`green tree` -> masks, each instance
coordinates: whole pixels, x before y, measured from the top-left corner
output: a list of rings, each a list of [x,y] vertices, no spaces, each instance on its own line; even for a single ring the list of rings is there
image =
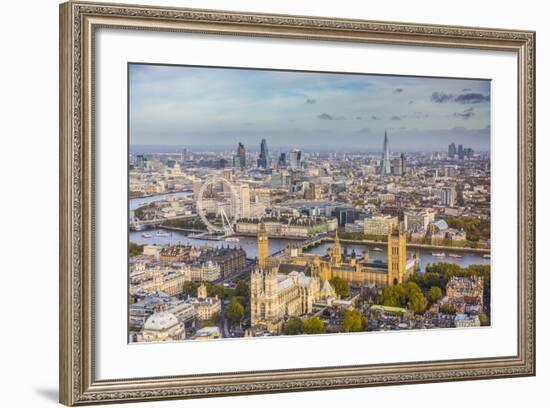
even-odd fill
[[[335,276],[329,280],[330,283],[334,289],[336,293],[340,298],[344,298],[348,296],[349,294],[349,286],[348,282],[341,278],[337,276]]]
[[[386,287],[383,291],[382,296],[381,303],[386,306],[400,307],[409,309],[418,314],[422,313],[426,307],[426,300],[420,288],[415,282],[409,281],[405,285],[401,284]]]
[[[446,314],[452,315],[456,314],[456,310],[454,307],[449,304],[444,304],[439,309],[441,313]]]
[[[401,285],[395,285],[391,286],[388,286],[384,288],[381,299],[381,303],[386,306],[401,307],[405,307],[406,301],[406,295],[405,288]]]
[[[432,286],[429,290],[427,295],[427,299],[432,303],[436,302],[442,298],[442,291],[440,287],[436,286]]]
[[[250,289],[249,285],[243,280],[241,278],[237,283],[234,292],[234,296],[238,296],[247,299],[250,297]]]
[[[486,314],[485,313],[481,313],[479,316],[480,324],[482,326],[490,326],[490,322]]]
[[[144,245],[140,245],[136,243],[130,241],[128,249],[129,251],[129,256],[132,257],[137,256],[143,254],[143,251]]]
[[[423,313],[425,311],[427,304],[426,299],[423,294],[420,288],[416,283],[412,282],[408,282],[406,285],[406,293],[407,301],[406,305],[408,309],[412,310],[414,313],[419,314]]]
[[[225,288],[221,285],[216,285],[207,283],[207,291],[208,295],[212,297],[216,296],[220,299],[222,300],[226,298],[226,292]]]
[[[284,333],[287,335],[295,335],[302,334],[304,330],[304,324],[302,320],[298,317],[291,317],[286,323],[284,329]]]
[[[193,297],[197,297],[197,291],[199,284],[195,282],[190,281],[186,281],[183,285],[182,290],[182,294]]]
[[[216,312],[212,314],[210,320],[213,324],[213,325],[217,325],[220,321],[221,320],[221,316],[219,312]]]
[[[367,326],[368,320],[367,318],[363,316],[359,310],[353,309],[355,310],[346,310],[344,313],[344,317],[342,325],[342,332],[359,332],[365,330]]]
[[[481,239],[485,240],[490,238],[491,231],[490,230],[490,220],[486,220],[473,217],[450,217],[445,219],[450,228],[462,229],[466,232],[466,236],[467,240],[475,242]]]
[[[303,324],[303,329],[304,333],[309,334],[321,334],[326,332],[325,325],[323,321],[318,317],[317,316],[313,316],[313,317],[307,319]]]
[[[225,312],[225,316],[228,321],[232,325],[240,324],[244,316],[244,308],[238,300],[234,297],[233,297]]]

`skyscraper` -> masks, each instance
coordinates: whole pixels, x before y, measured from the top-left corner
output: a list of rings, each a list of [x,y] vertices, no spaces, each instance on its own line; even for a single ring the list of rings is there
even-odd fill
[[[238,144],[237,154],[239,161],[240,168],[243,169],[246,167],[246,153],[244,145],[241,143]]]
[[[300,167],[301,165],[301,151],[295,147],[290,151],[289,156],[289,164],[290,168],[295,169]]]
[[[401,154],[401,155],[393,160],[392,173],[392,174],[397,176],[401,176],[405,175],[406,167],[406,158],[404,154]]]
[[[463,160],[464,158],[464,149],[462,144],[459,144],[458,147],[458,156],[460,160]]]
[[[263,167],[261,168],[267,169],[269,166],[269,156],[266,139],[262,139],[261,142],[260,151],[260,155],[258,161],[258,167]]]
[[[441,191],[441,203],[446,206],[453,207],[454,207],[456,199],[456,192],[454,188],[452,187],[443,187]]]
[[[389,142],[387,134],[385,130],[384,137],[383,150],[382,159],[382,163],[380,173],[381,175],[386,176],[391,174],[391,164],[390,157]]]
[[[448,156],[449,158],[453,158],[457,153],[456,145],[453,141],[448,147]]]

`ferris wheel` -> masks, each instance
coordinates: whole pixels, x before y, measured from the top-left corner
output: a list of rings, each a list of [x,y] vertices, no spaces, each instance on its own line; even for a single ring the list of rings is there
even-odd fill
[[[239,217],[240,201],[235,185],[223,177],[216,176],[212,176],[207,178],[201,186],[199,190],[197,201],[197,211],[199,216],[210,232],[221,232],[226,235],[230,235],[234,234],[234,225]],[[219,221],[215,224],[212,220],[212,216]],[[219,192],[214,190],[222,186]]]

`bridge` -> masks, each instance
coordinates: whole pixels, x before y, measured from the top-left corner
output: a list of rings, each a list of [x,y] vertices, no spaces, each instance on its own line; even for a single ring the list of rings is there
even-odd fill
[[[306,240],[301,242],[300,245],[302,248],[302,250],[306,250],[317,246],[323,243],[323,242],[330,241],[330,238],[327,236],[315,236],[317,237],[310,238]],[[270,255],[271,256],[278,256],[284,254],[285,250],[284,248]]]

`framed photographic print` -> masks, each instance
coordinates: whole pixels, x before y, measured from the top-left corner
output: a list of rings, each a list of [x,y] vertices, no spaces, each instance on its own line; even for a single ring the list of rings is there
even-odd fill
[[[66,405],[153,400],[535,375],[535,94],[535,32],[127,5],[70,2],[60,5],[60,401]]]

